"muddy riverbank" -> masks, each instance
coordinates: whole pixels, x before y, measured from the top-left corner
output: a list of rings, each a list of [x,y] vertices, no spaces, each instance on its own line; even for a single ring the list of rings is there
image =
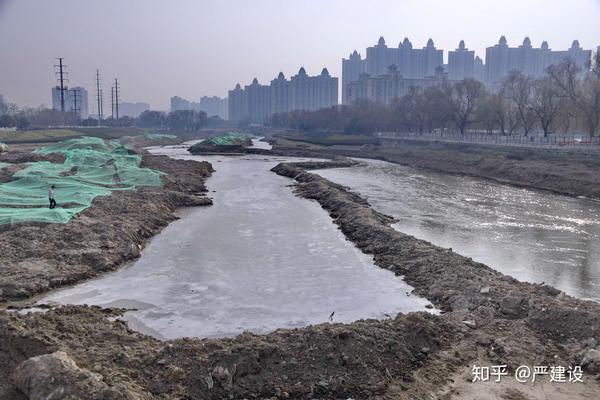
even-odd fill
[[[410,140],[384,140],[380,145],[352,146],[327,146],[305,145],[287,141],[282,144],[280,139],[271,139],[274,151],[285,152],[305,151],[310,152],[315,156],[322,154],[375,159],[448,173],[479,177],[513,185],[550,191],[556,193],[574,196],[584,196],[592,198],[600,198],[600,176],[597,172],[600,167],[600,160],[593,154],[561,152],[539,149],[506,148],[498,146],[491,146],[429,142]]]
[[[114,191],[111,196],[96,198],[91,206],[67,224],[44,224],[26,223],[3,227],[0,231],[0,304],[8,301],[25,299],[53,288],[71,284],[117,268],[138,257],[146,242],[175,218],[175,210],[179,207],[205,205],[211,204],[211,200],[205,196],[204,180],[212,173],[211,164],[192,161],[175,160],[165,156],[159,156],[143,153],[142,165],[163,172],[163,187],[154,188],[143,187],[135,191]],[[27,152],[12,150],[10,155],[15,163],[31,161]]]
[[[269,399],[346,399],[462,399],[464,393],[479,393],[472,398],[523,399],[530,398],[581,399],[599,397],[600,389],[596,376],[600,371],[600,351],[597,340],[600,328],[600,305],[575,299],[551,287],[522,283],[462,256],[398,232],[390,226],[394,219],[374,211],[366,200],[323,178],[305,171],[301,163],[274,167],[276,173],[295,179],[297,195],[317,201],[328,212],[346,237],[365,253],[373,254],[376,264],[400,275],[443,311],[442,315],[412,313],[381,321],[361,321],[350,324],[324,324],[295,330],[279,330],[267,335],[243,334],[234,338],[214,340],[186,339],[162,341],[131,331],[118,318],[119,311],[77,306],[69,306],[34,314],[0,313],[0,398],[39,399],[58,389],[75,398],[115,399]],[[584,383],[563,384],[549,383],[548,376],[538,377],[537,385],[517,383],[513,375],[519,365],[584,366]],[[474,366],[506,365],[508,374],[501,385],[471,384],[470,367]]]

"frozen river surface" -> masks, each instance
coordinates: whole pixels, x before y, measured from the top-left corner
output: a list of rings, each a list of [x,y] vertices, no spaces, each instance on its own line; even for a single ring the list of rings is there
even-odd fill
[[[245,331],[266,332],[282,327],[297,327],[326,322],[334,311],[334,322],[348,322],[365,318],[386,318],[400,312],[424,310],[428,301],[406,294],[412,289],[390,272],[374,266],[371,257],[363,254],[347,241],[324,210],[315,202],[296,197],[288,187],[293,181],[270,172],[271,168],[283,159],[258,156],[238,157],[195,157],[187,155],[184,146],[155,150],[175,157],[209,160],[217,171],[206,181],[215,205],[182,210],[180,220],[171,224],[145,248],[140,259],[131,265],[114,273],[51,294],[42,301],[136,308],[125,316],[131,327],[161,338],[231,336]]]

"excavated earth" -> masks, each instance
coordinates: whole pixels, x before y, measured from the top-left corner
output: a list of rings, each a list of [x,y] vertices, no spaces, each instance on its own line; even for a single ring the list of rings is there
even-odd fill
[[[439,308],[440,313],[412,313],[381,321],[369,320],[346,324],[326,324],[291,330],[279,330],[267,335],[243,334],[231,339],[186,339],[162,341],[132,331],[118,317],[124,310],[79,306],[65,306],[38,313],[0,312],[0,399],[418,399],[440,399],[461,398],[465,366],[506,364],[510,373],[518,365],[583,365],[585,382],[577,388],[591,398],[600,398],[600,388],[596,377],[600,372],[600,350],[597,340],[600,329],[600,304],[574,299],[552,287],[518,282],[468,258],[399,232],[392,228],[393,218],[374,211],[364,199],[343,187],[306,171],[327,166],[323,162],[278,164],[273,171],[296,180],[295,189],[298,195],[318,202],[331,216],[342,232],[362,251],[373,255],[377,265],[395,272],[415,288],[416,294],[426,297]],[[140,201],[128,208],[127,199],[120,199],[107,211],[86,216],[86,222],[101,232],[108,230],[107,217],[113,220],[117,231],[138,232],[143,226],[148,236],[160,228],[155,215],[160,210],[152,208],[138,214],[133,209],[141,207]],[[192,174],[179,176],[180,163],[144,156],[145,163],[158,169],[162,164],[168,174],[167,192],[187,188]],[[97,244],[106,242],[98,238],[90,244],[73,234],[60,241],[64,247],[73,239],[100,262],[119,249],[117,245],[105,250]],[[35,258],[44,262],[70,260],[58,244],[35,253]],[[497,398],[528,399],[518,387],[509,389]],[[87,259],[81,257],[64,269],[78,269]],[[8,260],[16,260],[18,250],[3,243],[3,250],[14,254]],[[165,197],[165,209],[178,205],[168,193]],[[119,220],[130,212],[143,221]],[[34,240],[45,233],[38,231],[25,237]],[[24,296],[36,292],[23,283]],[[45,238],[56,235],[56,227],[52,226]],[[64,226],[83,224],[79,218]],[[354,162],[338,160],[335,166]],[[92,214],[99,203],[87,210]],[[28,272],[35,282],[38,276]],[[199,186],[204,179],[197,176]]]
[[[204,162],[174,160],[165,156],[158,156],[145,153],[143,157],[142,165],[164,172],[162,188],[141,188],[135,191],[115,192],[110,196],[96,198],[91,206],[67,224],[37,224],[31,223],[0,227],[0,304],[12,300],[24,299],[57,287],[77,282],[117,268],[123,264],[138,257],[146,241],[175,219],[175,210],[179,207],[211,204],[211,199],[204,196],[205,188],[204,181],[212,172],[211,164]],[[16,164],[2,170],[10,172],[21,167],[22,163],[41,160],[38,155],[29,153],[21,154],[15,151],[2,156],[2,161]],[[50,161],[61,162],[60,157],[52,157]]]

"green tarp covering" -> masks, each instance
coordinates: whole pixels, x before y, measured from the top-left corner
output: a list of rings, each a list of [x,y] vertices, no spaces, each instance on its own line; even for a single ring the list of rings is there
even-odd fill
[[[107,141],[92,137],[84,137],[59,142],[36,150],[39,154],[62,153],[67,158],[61,164],[44,161],[29,163],[27,167],[15,173],[10,182],[0,184],[0,225],[23,222],[67,223],[73,216],[87,208],[97,196],[108,196],[115,190],[133,190],[140,186],[161,186],[161,172],[140,167],[141,156],[129,153],[129,150],[116,140]],[[57,208],[49,209],[48,192],[51,185],[55,185]]]
[[[207,143],[211,143],[215,145],[232,145],[237,141],[242,140],[249,139],[253,137],[252,135],[236,133],[234,132],[229,132],[229,133],[222,135],[206,139],[202,142]]]

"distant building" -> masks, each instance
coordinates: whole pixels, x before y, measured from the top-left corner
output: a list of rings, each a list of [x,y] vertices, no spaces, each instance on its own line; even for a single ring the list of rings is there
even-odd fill
[[[239,82],[234,89],[229,91],[228,98],[229,105],[228,110],[229,121],[238,122],[240,121],[248,115],[246,92],[242,89]]]
[[[139,102],[135,103],[125,102],[119,102],[119,116],[127,116],[133,118],[137,118],[142,113],[150,109],[150,105],[147,103]]]
[[[348,86],[352,83],[358,81],[362,74],[366,74],[373,79],[388,73],[388,68],[393,64],[398,72],[404,79],[421,79],[434,76],[436,68],[443,66],[448,72],[448,80],[461,80],[467,78],[474,78],[488,84],[495,84],[506,76],[508,72],[515,69],[535,77],[541,76],[549,65],[559,63],[568,58],[573,60],[583,71],[587,70],[591,56],[591,50],[583,50],[576,39],[569,50],[555,51],[549,49],[547,42],[543,42],[540,48],[533,48],[529,39],[525,38],[521,47],[509,48],[504,35],[496,46],[487,47],[485,65],[482,59],[466,47],[464,41],[460,42],[458,48],[448,53],[448,65],[443,65],[443,50],[435,48],[433,40],[429,39],[425,47],[415,50],[409,39],[405,38],[396,48],[388,47],[381,36],[376,45],[367,48],[365,59],[355,50],[346,58],[342,59],[342,103],[348,104]]]
[[[88,103],[88,93],[86,89],[80,86],[71,88],[65,87],[64,94],[64,108],[65,112],[77,112],[81,118],[87,118],[89,114]],[[52,96],[52,109],[61,110],[61,91],[59,86],[52,88],[51,92]]]
[[[289,90],[288,111],[301,110],[312,111],[337,105],[338,91],[338,82],[337,78],[332,78],[326,68],[323,69],[320,75],[312,77],[308,76],[304,68],[300,68],[299,73],[291,77],[289,84]]]
[[[203,111],[207,114],[208,117],[215,116],[215,115],[225,120],[229,119],[228,118],[228,111],[227,113],[228,106],[228,102],[227,98],[222,98],[215,96],[210,97],[206,96],[202,96],[198,105],[198,110]]]
[[[474,62],[473,73],[474,71],[474,78],[482,82],[485,82],[485,66],[482,59],[478,56],[476,56]]]
[[[346,87],[345,97],[349,105],[358,100],[368,100],[376,103],[389,104],[395,98],[399,98],[409,93],[411,88],[422,90],[428,87],[437,86],[449,81],[448,76],[440,65],[433,76],[421,78],[407,78],[403,77],[398,68],[393,64],[388,67],[388,73],[375,76],[371,76],[366,73],[361,74],[358,79],[349,83]]]
[[[282,113],[287,112],[290,108],[290,101],[289,94],[290,88],[289,82],[285,78],[283,72],[280,72],[277,78],[271,81],[270,85],[271,91],[270,101],[271,101],[270,110],[272,114],[278,113]]]
[[[383,37],[380,37],[378,43],[371,47],[367,48],[366,54],[366,58],[362,59],[360,55],[355,50],[347,59],[342,59],[342,101],[346,103],[345,93],[348,93],[347,88],[349,83],[357,80],[362,73],[366,73],[372,76],[376,77],[387,73],[390,65],[395,65],[399,74],[408,79],[416,79],[423,78],[434,75],[437,67],[443,66],[443,50],[436,49],[433,40],[429,39],[425,47],[418,49],[414,49],[412,44],[408,38],[399,43],[398,48],[391,48],[387,46]]]
[[[247,108],[247,117],[249,117],[251,123],[258,124],[262,124],[270,115],[270,86],[263,85],[259,84],[257,79],[255,77],[250,85],[245,86],[244,90],[246,94]]]
[[[350,54],[349,59],[342,59],[342,104],[348,104],[346,96],[347,91],[346,89],[349,83],[358,80],[361,74],[365,73],[366,69],[366,62],[356,50]]]
[[[567,50],[563,51],[554,51],[549,48],[548,43],[544,41],[539,48],[533,48],[530,40],[527,36],[520,47],[509,47],[506,39],[503,35],[497,44],[486,49],[485,79],[487,83],[492,84],[499,82],[512,70],[518,70],[527,75],[538,77],[543,75],[546,68],[551,65],[559,63],[567,59],[571,59],[584,71],[588,69],[591,58],[592,50],[583,50],[580,46],[578,41],[574,40],[571,47]]]
[[[301,110],[312,111],[333,106],[338,104],[338,79],[331,76],[325,67],[319,76],[308,76],[304,68],[300,68],[299,73],[286,80],[282,72],[268,85],[261,85],[255,77],[251,84],[243,88],[238,84],[233,90],[229,91],[229,120],[235,122],[248,119],[250,123],[263,124],[272,114]]]
[[[199,102],[190,101],[177,96],[171,97],[171,111],[182,110],[202,111],[206,113],[208,118],[215,115],[223,119],[227,120],[228,116],[228,99],[215,96],[210,97],[206,96],[201,97]]]
[[[474,78],[475,52],[467,49],[463,40],[461,40],[458,48],[454,51],[448,51],[448,77],[451,79],[461,80],[469,77]]]
[[[190,110],[191,106],[190,101],[187,100],[177,96],[173,96],[170,101],[171,103],[171,111],[184,110]]]

